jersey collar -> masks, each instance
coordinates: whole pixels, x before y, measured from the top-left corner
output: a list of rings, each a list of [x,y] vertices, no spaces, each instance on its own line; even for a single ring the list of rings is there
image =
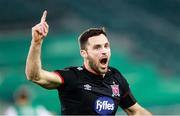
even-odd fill
[[[91,76],[100,80],[104,80],[102,79],[106,78],[106,76],[110,74],[111,71],[108,66],[108,71],[106,73],[104,77],[101,75],[97,75],[87,70],[85,66],[83,64],[83,67],[84,71],[90,75]]]

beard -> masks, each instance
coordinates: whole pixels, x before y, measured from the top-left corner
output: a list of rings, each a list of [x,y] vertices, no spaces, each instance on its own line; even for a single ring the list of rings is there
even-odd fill
[[[90,68],[97,74],[102,75],[106,73],[107,72],[107,68],[103,69],[100,67],[100,62],[99,61],[97,62],[91,57],[90,56],[86,59],[88,59],[88,63]]]

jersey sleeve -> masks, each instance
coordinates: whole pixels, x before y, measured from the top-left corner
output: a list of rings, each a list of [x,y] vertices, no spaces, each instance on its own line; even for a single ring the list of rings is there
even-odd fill
[[[122,109],[125,109],[130,107],[136,103],[136,100],[133,95],[129,87],[129,85],[126,79],[121,75],[123,78],[121,80],[122,84],[123,94],[121,96],[120,104],[119,104]]]
[[[62,85],[72,85],[74,81],[77,77],[75,71],[70,68],[65,68],[65,69],[52,71],[59,76],[59,79],[60,77],[62,81]]]

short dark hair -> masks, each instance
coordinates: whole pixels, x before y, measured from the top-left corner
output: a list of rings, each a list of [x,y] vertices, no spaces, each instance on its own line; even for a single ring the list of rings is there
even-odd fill
[[[103,35],[107,36],[105,30],[104,26],[103,28],[91,28],[85,31],[80,35],[78,41],[79,39],[79,43],[80,49],[86,49],[86,47],[85,47],[87,42],[90,37],[97,36],[101,34],[105,34]]]

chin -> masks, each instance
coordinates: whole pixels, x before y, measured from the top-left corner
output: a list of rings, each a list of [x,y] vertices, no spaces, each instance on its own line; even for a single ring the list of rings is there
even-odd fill
[[[101,74],[105,74],[107,72],[107,68],[102,70],[101,68],[100,72]]]

